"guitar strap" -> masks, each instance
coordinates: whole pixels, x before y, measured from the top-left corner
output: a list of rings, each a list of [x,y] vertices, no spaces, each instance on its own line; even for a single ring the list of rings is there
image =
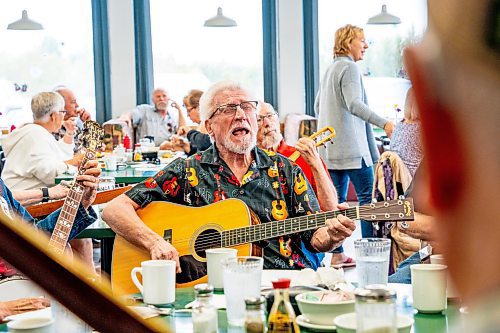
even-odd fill
[[[190,168],[190,160],[188,157],[186,160],[186,165],[185,184],[183,189],[184,195],[183,199],[185,203],[189,204],[187,205],[192,205],[190,189],[188,188],[191,186],[188,180],[188,171]]]

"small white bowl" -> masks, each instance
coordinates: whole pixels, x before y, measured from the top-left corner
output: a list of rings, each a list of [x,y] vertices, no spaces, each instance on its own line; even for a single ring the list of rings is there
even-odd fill
[[[355,333],[357,324],[356,317],[356,313],[352,312],[354,313],[349,313],[338,316],[334,319],[334,324],[336,327],[337,333]],[[410,333],[412,326],[414,322],[413,318],[406,315],[398,314],[397,317],[398,333]]]
[[[333,321],[336,316],[354,311],[354,295],[352,295],[352,300],[340,301],[329,301],[325,299],[321,296],[336,293],[331,291],[313,291],[300,294],[295,297],[295,299],[302,315],[313,324],[326,325],[333,326]]]

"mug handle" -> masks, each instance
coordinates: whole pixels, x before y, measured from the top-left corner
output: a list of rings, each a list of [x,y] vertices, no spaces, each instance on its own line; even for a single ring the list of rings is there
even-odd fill
[[[142,276],[142,267],[136,267],[132,269],[131,274],[132,281],[142,294],[143,292],[143,286],[139,281],[137,277],[137,273],[140,273]]]

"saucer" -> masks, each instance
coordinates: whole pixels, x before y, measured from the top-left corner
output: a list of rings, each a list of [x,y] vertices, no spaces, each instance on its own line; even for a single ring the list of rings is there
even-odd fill
[[[310,323],[308,319],[307,319],[302,315],[300,315],[296,317],[296,321],[297,325],[317,331],[326,332],[331,332],[335,331],[336,327],[335,325],[325,325]]]

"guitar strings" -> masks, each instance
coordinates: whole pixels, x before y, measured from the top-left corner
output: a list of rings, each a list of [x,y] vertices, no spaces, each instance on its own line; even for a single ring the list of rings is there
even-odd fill
[[[222,238],[221,233],[233,232],[235,235],[244,236],[251,234],[256,235],[254,234],[273,233],[277,232],[281,235],[285,234],[278,229],[284,230],[297,227],[302,228],[300,224],[305,224],[306,230],[309,230],[324,226],[326,220],[334,216],[335,212],[327,212],[313,215],[307,215],[288,219],[284,221],[282,220],[265,222],[257,225],[247,226],[233,229],[223,230],[222,232],[216,231],[216,235],[201,235],[198,239],[197,245],[205,246],[209,243],[213,243]],[[352,219],[357,217],[356,212],[347,212],[347,216]],[[253,228],[263,228],[262,232],[250,232],[248,231]],[[182,242],[191,239],[191,237],[181,239],[177,239],[176,242]],[[313,220],[317,225],[310,225]],[[225,238],[233,238],[235,237],[228,236]],[[324,215],[318,218],[319,214]],[[323,221],[318,221],[319,219],[323,219]],[[334,211],[338,213],[342,211]],[[291,233],[295,233],[292,229]],[[331,214],[331,217],[327,216]],[[275,223],[272,225],[269,223]],[[286,225],[287,222],[289,226]],[[274,236],[273,238],[278,236]],[[265,239],[270,237],[266,237]]]
[[[248,226],[216,232],[216,234],[200,236],[196,245],[198,249],[210,248],[209,245],[213,245],[213,243],[220,243],[222,246],[223,237],[237,242],[231,245],[245,244],[250,242],[242,242],[238,240],[238,235],[240,239],[249,236],[249,229],[261,225],[266,225],[266,227],[259,227],[266,229],[262,232],[267,233],[270,229],[271,234],[274,232],[278,232],[277,236],[267,238],[273,238],[287,233],[279,231],[280,226],[283,230],[287,229],[284,226],[287,221],[279,221],[264,222],[258,225]],[[360,219],[363,219],[361,215],[361,211],[373,211],[373,208],[366,206],[355,206],[347,209],[320,213],[312,215],[308,215],[287,219],[291,225],[290,227],[297,226],[297,221],[299,228],[301,223],[307,223],[311,220],[316,221],[316,226],[312,226],[306,230],[309,230],[324,226],[324,223],[318,224],[318,215],[322,215],[320,218],[330,219],[335,217],[340,213],[352,219],[357,218],[356,209],[357,207],[360,212]],[[396,199],[396,201],[389,202],[388,206],[382,208],[387,208],[393,206],[401,206]],[[172,244],[189,240],[191,237],[183,239],[178,239],[174,242]],[[223,232],[232,232],[236,235],[228,235],[224,237]],[[269,223],[275,223],[268,228]],[[254,241],[262,240],[266,238],[256,239]],[[254,237],[257,232],[253,232]],[[312,220],[311,217],[315,217]]]

